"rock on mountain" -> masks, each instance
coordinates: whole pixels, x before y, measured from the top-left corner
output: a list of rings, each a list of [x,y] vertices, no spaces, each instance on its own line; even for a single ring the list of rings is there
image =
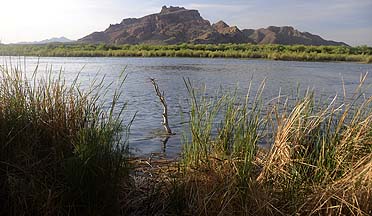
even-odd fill
[[[206,44],[229,43],[243,43],[266,44],[289,44],[320,45],[343,45],[348,46],[345,43],[325,40],[319,36],[311,34],[307,32],[301,32],[291,27],[276,27],[272,26],[255,30],[253,29],[247,29],[241,30],[235,26],[228,26],[225,22],[220,21],[212,25],[208,20],[203,19],[197,10],[189,10],[182,7],[169,7],[164,6],[160,13],[150,15],[140,18],[131,18],[122,20],[119,24],[110,25],[107,29],[101,32],[95,32],[78,40],[78,42],[89,43],[126,44],[174,44],[185,43]]]

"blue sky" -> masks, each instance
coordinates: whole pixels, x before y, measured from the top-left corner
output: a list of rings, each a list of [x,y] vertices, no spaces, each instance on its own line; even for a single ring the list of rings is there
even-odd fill
[[[120,22],[123,18],[134,17],[140,17],[152,13],[158,13],[163,5],[183,6],[189,9],[198,9],[203,17],[213,22],[223,20],[231,25],[236,25],[240,28],[259,28],[271,25],[281,26],[290,25],[300,30],[318,34],[327,39],[343,41],[352,45],[359,45],[366,44],[372,46],[372,0],[261,0],[232,0],[228,1],[214,0],[195,1],[191,0],[171,0],[163,1],[155,0],[149,1],[137,0],[18,0],[0,0],[0,6],[3,10],[0,14],[0,38],[3,42],[8,43],[23,41],[33,41],[60,36],[65,36],[72,39],[78,39],[94,31],[102,31],[111,24]]]

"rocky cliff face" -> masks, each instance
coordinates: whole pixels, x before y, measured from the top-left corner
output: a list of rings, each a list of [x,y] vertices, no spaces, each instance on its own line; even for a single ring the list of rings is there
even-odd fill
[[[110,25],[109,28],[102,32],[96,32],[81,39],[78,41],[96,43],[102,42],[106,43],[123,44],[136,44],[140,43],[163,44],[173,44],[185,42],[188,42],[204,34],[213,30],[209,21],[203,19],[197,10],[187,10],[181,7],[163,7],[160,13],[150,15],[137,19],[124,19],[120,24]]]
[[[203,19],[197,10],[189,10],[182,7],[169,7],[164,6],[160,13],[150,15],[140,18],[134,18],[124,19],[121,23],[112,25],[103,32],[95,32],[79,40],[79,42],[92,43],[129,44],[166,44],[193,43],[202,44],[231,43],[284,44],[326,45],[347,45],[341,42],[328,41],[323,39],[319,36],[304,32],[300,32],[291,27],[277,27],[271,26],[266,29],[262,28],[257,30],[249,29],[241,30],[235,26],[231,27],[224,22],[220,21],[212,25],[207,20]]]
[[[289,26],[279,27],[271,26],[267,28],[263,28],[255,30],[244,30],[246,36],[250,38],[254,41],[259,44],[277,44],[290,45],[294,44],[313,45],[335,45],[335,46],[339,45],[348,46],[348,45],[342,42],[338,42],[326,40],[317,35],[314,35],[307,32],[301,32]]]

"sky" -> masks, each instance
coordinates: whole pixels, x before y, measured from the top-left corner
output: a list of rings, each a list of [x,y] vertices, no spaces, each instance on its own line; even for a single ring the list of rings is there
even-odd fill
[[[123,18],[140,17],[153,13],[158,13],[163,5],[182,6],[188,9],[198,9],[204,19],[210,20],[212,23],[223,20],[230,25],[235,25],[242,29],[247,28],[259,28],[271,26],[292,26],[301,31],[305,31],[319,35],[326,39],[346,42],[351,45],[367,45],[372,46],[372,0],[228,0],[201,0],[197,1],[191,0],[169,0],[165,1],[151,0],[0,0],[0,40],[4,43],[11,43],[27,41],[38,41],[50,38],[63,36],[75,40],[83,37],[95,31],[102,31],[112,24],[119,23]]]

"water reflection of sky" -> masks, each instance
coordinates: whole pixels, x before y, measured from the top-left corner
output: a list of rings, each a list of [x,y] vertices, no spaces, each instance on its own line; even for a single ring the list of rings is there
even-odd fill
[[[105,83],[118,83],[118,78],[124,69],[128,76],[124,86],[122,102],[126,101],[129,105],[125,116],[128,121],[137,111],[137,115],[131,129],[130,145],[134,154],[147,156],[153,153],[164,153],[171,158],[181,151],[181,132],[183,127],[187,127],[184,123],[187,119],[187,93],[183,78],[189,78],[195,86],[202,89],[205,84],[207,94],[213,97],[219,89],[234,91],[237,88],[240,95],[244,95],[247,91],[249,84],[252,79],[252,95],[257,90],[262,80],[267,79],[263,96],[266,101],[279,96],[279,88],[281,95],[293,95],[297,90],[299,84],[302,93],[308,88],[313,89],[324,99],[330,99],[336,94],[343,95],[342,79],[344,80],[346,93],[351,94],[358,83],[361,74],[372,70],[372,65],[353,63],[286,62],[282,61],[231,59],[177,58],[44,58],[27,57],[25,63],[23,58],[11,58],[13,66],[20,61],[19,67],[25,67],[30,74],[39,61],[39,75],[43,75],[48,67],[56,73],[61,70],[67,82],[71,82],[80,71],[79,80],[83,88],[87,88],[94,79],[100,79],[105,75]],[[162,118],[162,108],[155,94],[149,78],[155,78],[165,94],[169,107],[169,113],[170,125],[177,134],[169,139],[165,149],[163,143],[165,138],[158,135],[163,128],[161,124]],[[10,62],[9,58],[2,57],[1,62]],[[369,74],[366,85],[371,84],[371,74]],[[109,101],[113,92],[109,92],[107,97]]]

